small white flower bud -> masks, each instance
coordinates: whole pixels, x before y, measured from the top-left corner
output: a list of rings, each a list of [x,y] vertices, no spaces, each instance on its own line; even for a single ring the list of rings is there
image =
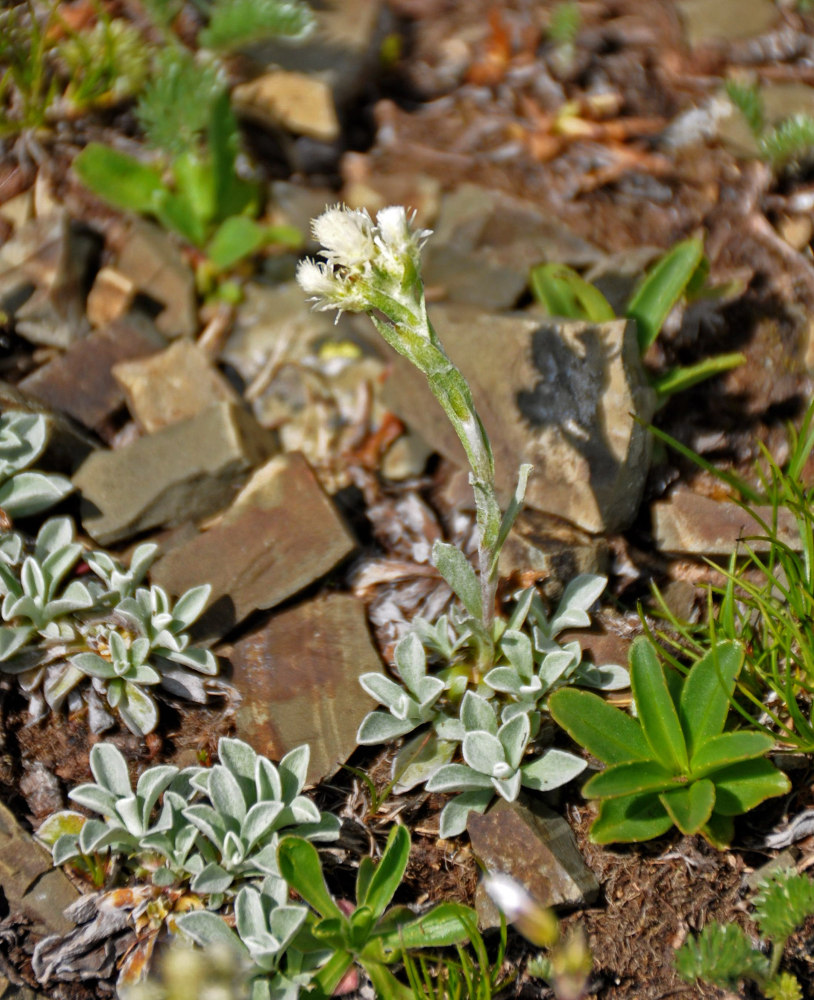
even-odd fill
[[[312,223],[313,235],[324,247],[322,254],[329,262],[350,269],[363,267],[371,261],[376,253],[373,232],[373,224],[366,210],[351,210],[337,206],[327,210]]]

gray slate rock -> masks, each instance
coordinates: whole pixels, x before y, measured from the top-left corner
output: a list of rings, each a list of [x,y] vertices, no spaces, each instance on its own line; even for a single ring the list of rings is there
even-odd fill
[[[193,418],[175,424],[114,451],[97,451],[88,457],[73,478],[74,485],[83,494],[82,517],[84,530],[101,545],[108,545],[152,528],[175,525],[214,513],[228,504],[239,481],[247,471],[272,455],[276,448],[276,436],[258,425],[252,416],[233,403],[217,403]]]
[[[618,320],[602,324],[538,319],[521,314],[495,315],[459,306],[444,306],[431,310],[431,317],[447,352],[469,381],[475,403],[493,444],[498,485],[504,504],[513,492],[519,463],[530,462],[534,467],[525,499],[528,506],[565,518],[590,533],[613,532],[627,527],[637,512],[650,459],[650,436],[633,415],[646,423],[653,415],[656,400],[641,365],[633,322]],[[462,447],[419,372],[398,356],[384,390],[384,403],[444,455],[460,465],[466,463]]]
[[[266,624],[220,654],[231,660],[233,671],[232,681],[244,699],[237,713],[237,736],[249,742],[257,751],[275,759],[305,742],[312,746],[308,782],[313,784],[334,773],[356,748],[356,731],[363,718],[376,704],[360,688],[357,677],[366,672],[382,672],[382,665],[370,637],[363,603],[350,595],[333,593],[275,614]]]
[[[599,888],[597,879],[583,860],[570,827],[562,817],[541,803],[530,804],[522,799],[510,803],[500,797],[486,814],[470,813],[467,825],[473,852],[490,874],[503,873],[513,878],[542,906],[585,906],[596,898]],[[499,912],[483,888],[479,885],[475,901],[480,926],[486,929],[500,924]]]
[[[124,393],[112,375],[112,367],[121,361],[155,353],[167,343],[147,316],[134,313],[111,324],[107,327],[71,344],[65,352],[34,372],[20,383],[21,388],[51,408],[68,414],[89,429],[99,429],[106,419],[124,403]]]
[[[272,608],[325,575],[353,551],[355,543],[331,500],[323,493],[304,457],[298,454],[286,454],[274,458],[256,472],[217,524],[168,552],[151,569],[151,579],[175,595],[204,582],[212,586],[208,608],[195,627],[196,638],[222,637],[254,610]]]
[[[22,827],[8,808],[0,801],[0,884],[10,913],[21,913],[33,920],[33,931],[39,935],[51,933],[66,934],[74,925],[63,916],[63,910],[76,900],[79,894],[61,869],[53,867],[50,853],[41,846]]]

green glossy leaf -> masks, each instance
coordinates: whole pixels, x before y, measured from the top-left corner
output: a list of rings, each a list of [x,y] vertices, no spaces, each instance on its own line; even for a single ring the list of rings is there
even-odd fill
[[[432,555],[433,563],[459,599],[468,613],[479,622],[482,618],[482,609],[480,585],[473,567],[458,546],[436,540],[433,546]]]
[[[694,237],[678,243],[653,266],[627,305],[626,315],[636,321],[639,346],[642,353],[655,341],[670,311],[685,291],[697,269],[703,260],[703,241]]]
[[[647,760],[652,758],[652,753],[638,722],[619,709],[609,705],[596,694],[575,689],[563,688],[553,694],[549,700],[550,713],[556,722],[579,744],[600,760],[608,764],[616,764],[636,760]]]
[[[722,850],[730,845],[734,832],[734,822],[731,816],[724,816],[714,811],[707,822],[700,831],[707,841],[717,849]]]
[[[657,793],[643,793],[643,794],[611,799],[603,799],[600,804],[599,813],[591,828],[590,835],[591,841],[598,844],[607,844],[617,842],[639,842],[648,840],[661,835],[669,830],[673,825],[673,821],[660,801]]]
[[[675,785],[676,781],[674,773],[656,761],[634,761],[614,765],[595,775],[583,786],[583,793],[586,798],[610,798],[651,791],[662,791]]]
[[[406,826],[396,825],[390,831],[384,852],[369,881],[364,897],[365,905],[371,909],[375,917],[380,917],[392,899],[401,882],[408,863],[410,851],[410,835]]]
[[[217,229],[206,248],[207,256],[219,271],[228,270],[241,260],[262,248],[267,243],[267,235],[265,227],[245,216],[232,216],[224,221]]]
[[[708,778],[715,783],[716,791],[715,812],[723,816],[739,815],[750,810],[768,798],[788,793],[791,787],[789,779],[765,758],[743,761],[711,773]]]
[[[332,917],[342,919],[343,916],[330,894],[324,881],[318,853],[310,842],[296,837],[285,837],[278,846],[278,861],[281,875],[296,892],[323,917]]]
[[[746,357],[741,351],[713,356],[692,365],[673,368],[652,379],[651,384],[660,398],[665,399],[704,381],[740,366],[746,362]]]
[[[675,774],[686,773],[688,769],[688,759],[687,748],[677,712],[665,678],[665,674],[652,643],[642,636],[634,642],[630,652],[631,672],[631,685],[641,727],[654,755],[664,766]]]
[[[530,283],[533,294],[551,316],[593,322],[603,322],[615,319],[614,311],[603,294],[596,288],[584,279],[572,268],[562,263],[550,262],[533,268],[530,274]]]
[[[662,792],[659,797],[672,820],[682,833],[689,835],[696,834],[710,818],[715,801],[715,787],[710,780],[700,780],[681,787]]]
[[[73,168],[84,185],[110,204],[122,209],[142,213],[152,213],[160,192],[166,192],[159,169],[144,164],[132,157],[100,143],[89,143],[73,161]]]
[[[704,742],[721,734],[730,709],[730,698],[743,661],[743,649],[737,642],[721,642],[707,652],[691,669],[684,682],[680,698],[678,712],[690,757],[694,756]]]
[[[773,747],[774,741],[771,735],[757,732],[742,732],[738,731],[719,735],[708,740],[701,745],[691,761],[691,772],[695,778],[704,777],[714,771],[740,761],[760,757]]]

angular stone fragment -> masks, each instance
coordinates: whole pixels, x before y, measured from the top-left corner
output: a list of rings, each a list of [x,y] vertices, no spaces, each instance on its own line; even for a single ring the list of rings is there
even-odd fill
[[[0,801],[0,885],[10,913],[21,913],[33,920],[33,930],[40,935],[49,933],[66,934],[73,926],[63,915],[63,910],[78,898],[78,893],[61,869],[53,867],[50,853],[38,844],[20,825],[10,810]]]
[[[534,466],[526,494],[527,505],[567,519],[589,532],[614,532],[628,525],[637,512],[649,463],[650,439],[644,425],[654,413],[655,397],[642,368],[633,324],[622,320],[595,325],[576,321],[543,320],[520,314],[496,315],[452,305],[431,309],[431,317],[446,350],[468,379],[476,406],[492,442],[499,490],[505,503],[514,490],[519,463],[528,462]],[[427,387],[423,375],[398,356],[384,390],[384,403],[449,459],[464,466],[463,447]]]
[[[206,582],[212,586],[209,608],[195,627],[196,637],[222,636],[254,610],[272,608],[326,574],[353,551],[354,541],[330,499],[323,493],[305,459],[297,453],[278,456],[256,471],[229,509],[214,526],[168,552],[151,569],[152,580],[177,595],[191,587]]]
[[[234,404],[218,403],[192,418],[175,424],[114,451],[98,451],[89,456],[72,480],[83,496],[82,513],[84,530],[100,544],[107,545],[151,528],[174,525],[213,513],[227,504],[240,477],[251,468],[270,456],[275,449],[275,435],[259,426],[252,416]]]
[[[231,94],[237,110],[267,127],[281,127],[297,135],[304,135],[325,142],[334,142],[340,135],[340,126],[333,100],[331,89],[325,82],[303,73],[281,70],[272,70],[255,79],[236,87]]]
[[[171,237],[156,225],[137,219],[132,222],[119,253],[116,269],[140,291],[165,307],[156,318],[157,328],[168,337],[195,335],[198,327],[197,300],[193,273],[182,257]]]
[[[86,311],[89,322],[95,328],[103,327],[122,317],[130,309],[136,294],[136,288],[132,280],[113,267],[102,267],[97,274],[86,303]]]
[[[112,374],[124,393],[131,414],[146,432],[152,433],[175,422],[195,416],[215,402],[237,402],[237,396],[227,381],[216,369],[205,352],[188,339],[180,339],[164,350],[136,360],[122,362],[116,365]]]
[[[356,748],[356,731],[363,718],[375,705],[358,684],[358,677],[365,672],[381,672],[382,666],[369,635],[364,604],[348,594],[330,594],[274,615],[267,623],[222,654],[230,658],[233,668],[232,681],[244,698],[237,714],[237,735],[259,751],[275,759],[304,742],[312,745],[308,780],[313,784],[334,773]]]
[[[651,507],[655,543],[658,550],[667,553],[719,556],[731,555],[741,541],[757,552],[768,552],[769,544],[762,526],[749,513],[733,502],[719,501],[683,489],[675,491],[667,500],[655,502]],[[793,514],[786,507],[777,510],[777,536],[782,543],[799,551],[801,543],[798,529]],[[756,515],[770,526],[773,521],[773,512],[771,506],[756,506],[754,510]]]
[[[21,388],[51,408],[66,413],[90,429],[97,429],[124,401],[124,393],[114,378],[111,369],[117,362],[155,353],[167,343],[147,316],[134,313],[71,344],[65,352],[37,370],[22,381]]]
[[[44,218],[33,219],[0,248],[0,309],[14,317],[16,331],[32,343],[52,346],[65,347],[86,333],[88,328],[82,290],[90,263],[98,248],[98,238],[77,223],[72,223],[65,212],[56,212]]]
[[[467,825],[473,852],[490,874],[503,873],[515,879],[536,901],[545,906],[583,906],[595,900],[599,887],[597,880],[583,860],[570,827],[562,817],[541,803],[531,805],[521,800],[510,803],[500,797],[485,815],[470,813]],[[500,925],[499,912],[480,885],[475,900],[480,926],[485,928]]]
[[[712,5],[706,0],[678,0],[677,7],[684,22],[685,34],[690,45],[695,46],[712,41],[727,41],[759,35],[769,29],[779,18],[778,6],[771,0],[720,0]]]

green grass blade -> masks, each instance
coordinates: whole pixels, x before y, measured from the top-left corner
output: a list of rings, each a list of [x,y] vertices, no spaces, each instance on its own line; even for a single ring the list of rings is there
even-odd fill
[[[639,346],[642,353],[655,341],[670,311],[682,295],[703,259],[703,241],[693,238],[681,242],[674,247],[655,264],[627,305],[626,315],[636,321]]]

